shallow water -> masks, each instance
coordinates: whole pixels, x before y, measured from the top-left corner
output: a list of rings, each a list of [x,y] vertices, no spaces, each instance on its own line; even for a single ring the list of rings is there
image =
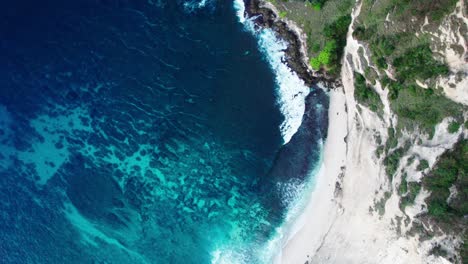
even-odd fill
[[[304,103],[305,93],[298,97],[294,89],[306,91],[278,62],[283,44],[269,31],[253,31],[241,22],[231,1],[92,1],[9,1],[0,12],[0,239],[1,263],[201,263],[222,262],[267,263],[274,253],[271,242],[278,238],[288,210],[310,180],[309,175],[320,158],[320,146],[325,128],[326,99],[320,91],[313,92]],[[278,49],[268,50],[266,41],[280,45]],[[290,103],[302,97],[302,107]],[[304,108],[309,116],[300,125]]]

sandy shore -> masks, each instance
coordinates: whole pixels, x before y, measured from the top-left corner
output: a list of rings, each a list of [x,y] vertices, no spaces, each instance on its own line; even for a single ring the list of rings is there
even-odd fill
[[[346,156],[346,144],[344,140],[346,136],[347,132],[346,124],[345,99],[344,93],[340,90],[331,90],[330,96],[328,137],[325,144],[324,151],[324,160],[317,177],[315,188],[303,213],[296,222],[289,240],[283,248],[281,259],[278,263],[303,263],[312,256],[315,251],[320,248],[322,242],[333,224],[333,221],[341,210],[339,204],[334,200],[335,186],[336,182],[342,171],[341,167],[344,165]]]

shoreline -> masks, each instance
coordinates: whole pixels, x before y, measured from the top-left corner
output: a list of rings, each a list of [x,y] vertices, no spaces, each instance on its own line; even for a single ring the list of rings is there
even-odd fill
[[[361,63],[363,59],[369,61],[368,56],[359,54],[359,49],[366,47],[353,37],[355,20],[360,14],[362,2],[358,0],[351,13],[352,20],[347,33],[347,41],[342,60],[340,75],[333,78],[322,72],[313,72],[307,62],[306,37],[295,23],[287,19],[279,18],[278,11],[272,3],[262,0],[243,0],[246,6],[247,16],[254,19],[256,27],[269,28],[290,45],[285,50],[286,57],[283,62],[310,87],[318,86],[329,93],[328,126],[319,172],[313,175],[313,188],[302,201],[301,210],[295,217],[286,223],[279,250],[274,258],[274,263],[387,263],[449,263],[446,258],[432,254],[431,251],[441,245],[453,253],[460,244],[456,237],[450,238],[443,234],[424,241],[414,230],[421,221],[408,215],[400,206],[400,197],[396,186],[401,183],[389,181],[383,157],[375,154],[379,146],[376,135],[385,142],[390,136],[388,130],[394,117],[388,107],[389,103],[388,93],[378,89],[380,99],[387,106],[384,119],[354,99],[355,89],[354,85],[355,73],[364,74]],[[448,120],[435,127],[439,134],[444,134]],[[447,144],[447,137],[437,137],[441,144]],[[454,144],[456,139],[449,139],[450,144]],[[437,158],[442,152],[431,156]],[[425,209],[420,206],[417,213]],[[452,148],[448,146],[442,149]]]
[[[254,21],[257,26],[270,28],[289,44],[285,53],[287,54],[286,63],[309,87],[317,86],[328,92],[329,99],[327,135],[325,139],[321,163],[318,171],[314,176],[314,184],[308,197],[304,197],[304,209],[288,225],[281,246],[280,251],[274,258],[274,263],[310,263],[315,252],[319,250],[329,231],[333,225],[334,221],[343,210],[338,200],[341,193],[341,182],[345,167],[347,145],[345,141],[348,133],[347,126],[347,118],[346,99],[340,76],[335,79],[321,72],[313,72],[307,64],[306,43],[306,36],[301,33],[301,29],[293,22],[278,18],[277,9],[270,3],[258,0],[244,0],[248,17],[259,16]]]
[[[310,241],[319,246],[324,237],[317,231],[329,229],[331,220],[337,211],[332,209],[336,204],[333,198],[337,192],[336,177],[343,171],[338,159],[344,162],[346,146],[344,139],[346,135],[346,114],[345,99],[340,78],[332,79],[319,72],[314,72],[308,67],[307,60],[305,36],[301,34],[301,30],[292,21],[286,22],[280,20],[275,12],[272,5],[268,6],[262,5],[263,1],[255,0],[241,0],[242,4],[235,4],[236,11],[241,23],[247,19],[251,21],[252,31],[267,29],[284,43],[282,60],[273,63],[283,65],[303,82],[301,86],[306,86],[308,91],[299,92],[299,96],[290,93],[286,98],[296,104],[307,103],[309,96],[316,97],[320,92],[327,95],[327,110],[322,114],[328,125],[320,135],[324,135],[319,162],[314,165],[315,168],[302,176],[311,178],[304,183],[309,186],[306,191],[297,197],[295,203],[289,210],[290,218],[283,223],[281,235],[273,242],[277,251],[270,256],[273,263],[304,263],[310,249]],[[302,128],[305,119],[313,118],[308,111],[315,108],[310,105],[302,111],[300,119]],[[285,172],[281,167],[276,175],[292,174],[296,176],[298,171],[289,169]],[[317,224],[310,225],[311,218],[318,216],[318,211],[329,215],[320,215]],[[304,133],[304,127],[301,131],[296,131],[295,136],[300,136]],[[274,71],[276,65],[271,65]],[[292,152],[284,155],[294,155]],[[297,137],[296,141],[291,144],[297,144]],[[284,262],[284,256],[288,261]]]
[[[347,145],[345,141],[348,133],[347,126],[347,118],[346,99],[340,76],[336,78],[331,77],[322,72],[313,72],[308,65],[308,60],[305,36],[294,22],[279,19],[277,11],[271,3],[258,0],[244,0],[247,17],[258,17],[253,20],[256,26],[271,29],[282,39],[288,43],[288,47],[285,51],[286,57],[286,65],[294,72],[310,87],[318,87],[328,92],[329,99],[327,135],[325,139],[322,156],[323,158],[318,171],[314,176],[314,186],[305,201],[303,211],[298,214],[296,219],[292,220],[286,228],[286,233],[281,244],[280,252],[274,258],[274,263],[309,263],[313,259],[314,251],[318,251],[337,217],[343,210],[338,200],[341,194],[340,175],[344,175]]]
[[[336,180],[339,179],[343,172],[346,158],[346,145],[345,138],[347,134],[347,127],[346,129],[347,117],[345,103],[345,95],[341,89],[334,89],[329,92],[330,102],[328,116],[329,120],[328,133],[324,146],[323,153],[323,159],[318,172],[315,176],[315,183],[312,191],[304,209],[298,217],[293,221],[291,229],[282,246],[282,252],[276,259],[275,263],[304,263],[304,261],[311,261],[315,251],[317,251],[333,225],[335,218],[341,213],[342,209],[339,200],[340,192],[341,188]]]
[[[260,0],[243,0],[245,5],[245,11],[248,18],[255,18],[253,21],[257,27],[267,28],[271,29],[282,39],[289,44],[285,51],[286,56],[285,61],[286,65],[302,79],[307,86],[311,87],[320,84],[327,89],[332,89],[342,85],[340,78],[329,76],[324,72],[320,71],[313,71],[308,64],[308,59],[306,41],[306,37],[298,26],[294,22],[284,19],[280,19],[277,11],[273,4]]]

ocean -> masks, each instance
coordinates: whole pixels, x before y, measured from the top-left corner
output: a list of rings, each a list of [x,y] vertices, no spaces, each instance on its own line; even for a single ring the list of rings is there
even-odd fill
[[[240,0],[135,0],[27,1],[6,1],[0,10],[0,263],[271,263],[287,239],[289,225],[299,213],[313,186],[315,172],[321,161],[322,144],[326,137],[328,98],[319,87],[308,87],[284,62],[286,44],[273,30],[258,28],[244,13],[244,3]]]

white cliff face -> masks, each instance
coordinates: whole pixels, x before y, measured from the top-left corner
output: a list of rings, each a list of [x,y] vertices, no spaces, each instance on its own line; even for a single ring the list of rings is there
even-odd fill
[[[451,74],[447,77],[438,78],[437,85],[442,87],[447,97],[457,102],[468,105],[468,20],[466,12],[466,0],[460,0],[457,4],[455,10],[443,20],[437,31],[426,31],[424,25],[421,32],[431,34],[431,40],[432,40],[438,43],[433,47],[435,51],[443,56],[451,71]]]
[[[379,159],[375,153],[379,145],[376,135],[384,142],[388,139],[388,129],[397,124],[398,118],[391,110],[388,95],[388,89],[383,88],[379,80],[373,86],[383,104],[383,113],[381,117],[354,99],[354,72],[364,74],[364,65],[371,64],[370,54],[359,42],[352,37],[354,20],[359,16],[361,4],[359,0],[352,12],[352,22],[348,32],[341,76],[343,86],[330,92],[329,125],[329,136],[325,146],[324,163],[318,177],[316,188],[308,205],[298,223],[297,231],[284,245],[280,263],[327,263],[452,263],[443,257],[429,254],[436,244],[449,252],[454,252],[461,242],[460,238],[444,235],[437,236],[423,241],[419,240],[420,234],[404,235],[416,225],[424,224],[416,217],[428,210],[424,200],[431,194],[428,190],[421,189],[413,205],[407,207],[402,212],[398,188],[405,173],[407,182],[419,182],[424,174],[416,168],[420,160],[427,160],[431,169],[445,151],[452,148],[460,137],[468,138],[468,131],[462,127],[458,132],[451,134],[446,130],[452,118],[446,118],[437,126],[433,137],[422,136],[416,131],[403,131],[397,147],[402,147],[407,140],[412,143],[402,160],[391,182],[386,174],[382,156]],[[454,30],[453,23],[448,23],[448,19],[457,19],[467,25],[466,18],[462,13],[464,9],[464,0],[460,0],[456,9],[442,24],[436,37],[448,43],[443,50],[437,51],[444,55],[453,73],[447,78],[439,78],[438,83],[443,89],[448,98],[464,104],[468,103],[468,65],[465,61],[467,54],[466,35],[462,36],[461,24],[458,30]],[[455,53],[450,43],[464,43],[464,54]],[[364,51],[360,56],[358,50],[362,47]],[[408,165],[410,157],[415,161]],[[432,226],[423,226],[430,231]],[[419,80],[420,86],[427,85]],[[465,77],[457,79],[463,73]]]
[[[387,137],[387,129],[391,115],[386,93],[379,87],[377,91],[385,103],[385,116],[383,121],[377,114],[358,104],[354,98],[354,72],[363,72],[358,52],[360,44],[352,38],[353,27],[351,26],[348,35],[342,71],[343,90],[345,99],[347,131],[346,140],[347,140],[342,180],[335,176],[337,180],[341,182],[342,191],[340,196],[336,199],[335,208],[338,212],[330,222],[331,224],[326,235],[312,257],[313,261],[332,263],[424,263],[423,259],[417,252],[417,242],[415,238],[405,239],[397,235],[395,217],[404,217],[398,206],[398,200],[396,196],[391,196],[385,207],[385,215],[379,215],[376,211],[375,202],[382,199],[386,192],[391,192],[391,187],[382,164],[382,160],[376,157],[375,152],[378,146],[375,137],[377,131],[385,141]],[[360,10],[360,4],[353,10],[353,22]],[[358,105],[362,110],[358,111]]]

